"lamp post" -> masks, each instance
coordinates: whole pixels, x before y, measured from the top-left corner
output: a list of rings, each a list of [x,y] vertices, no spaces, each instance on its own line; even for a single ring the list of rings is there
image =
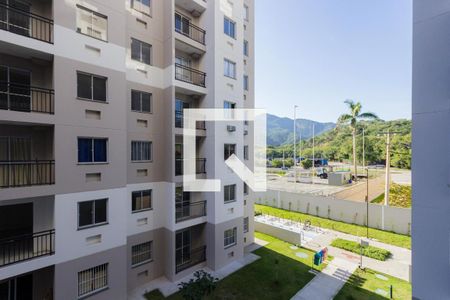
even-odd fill
[[[294,121],[293,125],[294,137],[294,156],[293,154],[294,160],[293,168],[294,170],[294,183],[297,183],[297,179],[296,164],[296,111],[298,107],[297,105],[294,105]]]

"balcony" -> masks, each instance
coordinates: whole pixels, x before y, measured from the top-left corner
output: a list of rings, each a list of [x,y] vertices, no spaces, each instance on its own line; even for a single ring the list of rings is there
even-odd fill
[[[196,174],[206,174],[206,158],[197,158],[196,161]],[[183,163],[184,159],[176,159],[175,162],[175,176],[180,176],[184,174],[183,171]]]
[[[194,266],[202,262],[206,261],[206,246],[202,246],[194,249],[192,249],[188,252],[182,253],[184,254],[182,258],[183,259],[177,259],[176,266],[176,273],[178,273],[189,268]]]
[[[206,201],[198,201],[200,202],[186,203],[177,203],[175,204],[176,216],[176,223],[205,216],[206,216]]]
[[[0,30],[5,30],[20,35],[49,43],[53,43],[53,20],[30,12],[33,7],[29,4],[24,4],[27,2],[14,2],[14,5],[10,5],[5,3],[0,3]],[[41,6],[41,3],[33,3],[33,6],[37,6]]]
[[[0,82],[0,109],[24,112],[33,112],[50,114],[54,114],[54,90],[50,89],[8,82]]]
[[[205,39],[206,31],[199,27],[191,23],[189,19],[185,17],[178,13],[175,13],[175,30],[176,32],[185,36],[203,45],[205,45]]]
[[[175,79],[184,82],[192,84],[198,86],[202,87],[206,87],[206,73],[200,71],[190,67],[179,64],[175,64]]]
[[[178,128],[184,128],[184,119],[183,112],[175,110],[175,127]],[[204,121],[197,121],[196,124],[196,129],[199,130],[206,130],[206,122]]]
[[[0,188],[6,188],[19,187],[43,185],[51,185],[55,183],[55,175],[54,167],[55,163],[54,160],[37,160],[33,161],[0,161]]]
[[[55,229],[45,231],[21,235],[0,239],[0,267],[44,256],[54,255],[55,251]]]

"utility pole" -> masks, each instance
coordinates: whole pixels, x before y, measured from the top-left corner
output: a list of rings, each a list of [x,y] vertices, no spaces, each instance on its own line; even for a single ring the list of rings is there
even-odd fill
[[[389,201],[390,181],[390,147],[391,133],[389,128],[388,130],[386,140],[386,162],[385,187],[385,192],[384,205],[388,206],[389,205]]]
[[[297,179],[296,162],[296,110],[298,106],[296,105],[294,105],[294,129],[293,127],[294,133],[294,156],[293,154],[294,160],[293,168],[294,172],[294,183],[297,183]]]
[[[313,156],[312,163],[312,171],[313,169],[312,176],[312,182],[314,185],[315,168],[315,125],[313,122],[312,132],[313,130],[313,148],[312,153],[313,151],[312,156]]]
[[[365,130],[363,127],[362,132],[363,138],[362,143],[363,153],[362,158],[363,170],[365,167]]]
[[[285,167],[285,151],[283,148],[283,161],[282,159],[283,166],[283,170]]]
[[[367,174],[366,172],[367,177],[366,186],[366,195],[365,199],[366,203],[366,237],[369,238],[369,169],[368,167],[366,168]]]

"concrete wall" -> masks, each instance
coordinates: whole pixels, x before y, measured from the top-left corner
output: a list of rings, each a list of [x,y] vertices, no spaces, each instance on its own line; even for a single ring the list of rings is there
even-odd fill
[[[301,245],[301,237],[299,233],[267,224],[256,221],[254,223],[254,227],[256,231],[264,233],[278,238],[282,240],[290,243],[296,245]]]
[[[316,196],[308,194],[300,194],[281,191],[269,190],[267,192],[254,194],[255,203],[289,210],[296,211],[321,217],[353,224],[366,225],[366,215],[367,207],[365,203],[344,200],[340,200],[329,197]],[[384,207],[385,219],[384,229],[390,231],[403,234],[410,234],[411,218],[411,209],[392,207]],[[375,228],[382,229],[382,214],[383,206],[376,204],[369,204],[369,226]]]

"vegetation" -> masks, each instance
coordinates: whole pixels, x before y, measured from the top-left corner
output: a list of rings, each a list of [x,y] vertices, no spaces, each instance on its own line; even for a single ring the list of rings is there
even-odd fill
[[[194,278],[192,278],[187,282],[182,282],[179,284],[181,297],[186,300],[200,300],[209,295],[216,289],[218,278],[215,278],[208,273],[202,270],[194,272]]]
[[[273,161],[272,159],[272,164],[271,166],[275,168],[279,168],[283,167],[283,159],[274,159]],[[284,159],[284,166],[289,168],[293,166],[293,158],[288,158]]]
[[[406,281],[384,274],[376,272],[370,269],[361,270],[358,267],[334,299],[335,300],[384,300],[390,298],[390,287],[393,286],[393,299],[411,299],[412,295],[411,284]],[[384,295],[378,294],[382,291],[388,294]]]
[[[255,204],[255,213],[260,213],[277,216],[295,221],[305,222],[307,220],[311,221],[311,225],[334,230],[358,236],[365,237],[367,231],[366,227],[354,224],[350,224],[314,216],[298,212],[291,211]],[[384,243],[393,245],[409,249],[411,248],[411,237],[406,235],[399,234],[392,232],[371,228],[369,228],[369,237]]]
[[[303,168],[306,169],[310,169],[312,166],[313,165],[312,160],[308,159],[306,159],[301,162]]]
[[[412,187],[407,185],[402,185],[393,183],[390,187],[389,201],[389,205],[392,206],[406,208],[410,208],[411,206],[412,192]],[[371,201],[373,203],[382,203],[384,200],[384,193],[379,196]]]
[[[387,250],[376,247],[370,246],[363,247],[362,251],[362,255],[368,257],[379,260],[384,261],[391,256],[391,253]],[[361,254],[361,247],[360,243],[339,238],[332,241],[331,246],[349,251],[354,253]]]
[[[295,250],[290,248],[291,244],[270,236],[260,233],[255,232],[255,237],[270,242],[264,247],[258,249],[253,253],[261,257],[261,258],[218,282],[215,290],[209,295],[202,299],[259,299],[263,300],[278,299],[289,299],[294,295],[315,276],[309,272],[311,266],[311,262],[314,252],[301,248]],[[177,300],[183,300],[182,296],[179,292],[165,299],[159,291],[152,291],[144,296],[149,300],[160,300],[164,299]],[[308,258],[300,258],[295,254],[300,251],[308,255]],[[315,268],[321,271],[327,263]]]
[[[408,148],[411,143],[411,120],[406,120],[384,121],[378,120],[370,122],[360,122],[359,129],[356,139],[357,148],[362,149],[362,128],[365,128],[365,160],[366,164],[385,164],[386,150],[386,136],[379,134],[389,130],[400,133],[391,136],[391,166],[403,169],[411,169],[411,152]],[[350,162],[352,155],[352,132],[351,127],[347,126],[334,130],[330,130],[315,137],[315,157],[324,157],[331,161]],[[275,147],[273,146],[268,146],[267,153],[268,158],[277,158],[282,157],[284,149],[285,157],[293,157],[293,144]],[[301,146],[301,157],[312,158],[312,139],[301,141],[301,145],[296,146],[298,152]],[[362,150],[356,152],[357,161],[362,164]]]
[[[360,120],[379,120],[378,116],[373,113],[367,112],[361,113],[362,106],[360,102],[356,102],[356,103],[352,100],[346,100],[344,103],[346,104],[349,110],[349,113],[344,114],[340,116],[337,122],[338,126],[349,125],[352,133],[352,155],[354,170],[353,174],[357,178],[357,160],[356,151],[357,153],[356,144],[356,139],[358,126]]]

